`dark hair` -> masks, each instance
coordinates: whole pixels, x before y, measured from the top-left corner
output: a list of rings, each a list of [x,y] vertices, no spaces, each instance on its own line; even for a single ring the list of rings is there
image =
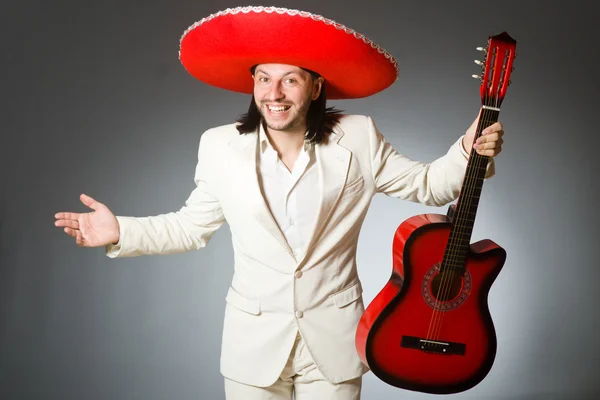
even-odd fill
[[[310,103],[307,113],[307,118],[308,130],[305,138],[312,143],[318,144],[325,140],[326,135],[330,134],[340,118],[343,111],[339,110],[334,107],[326,107],[326,96],[325,85],[323,84],[318,98]],[[243,134],[255,131],[261,122],[262,117],[256,104],[254,96],[252,96],[251,102],[247,113],[244,114],[237,120],[238,124],[236,127],[240,134]],[[313,80],[319,79],[320,75],[310,70],[304,69],[305,71],[309,72]],[[253,75],[256,66],[252,66],[251,72]]]

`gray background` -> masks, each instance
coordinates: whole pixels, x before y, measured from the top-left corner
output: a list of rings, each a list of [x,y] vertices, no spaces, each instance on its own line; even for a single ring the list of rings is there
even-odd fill
[[[179,209],[192,189],[199,135],[206,129],[231,122],[247,108],[249,97],[208,87],[189,76],[176,57],[181,33],[192,23],[218,10],[247,4],[228,1],[17,1],[2,5],[0,33],[1,102],[0,135],[0,398],[5,399],[224,399],[219,354],[225,294],[233,273],[229,227],[222,227],[203,251],[175,255],[111,260],[99,249],[81,249],[53,223],[56,211],[87,211],[77,198],[83,192],[106,204],[116,215],[147,216]],[[400,80],[386,91],[366,99],[329,102],[350,113],[370,114],[400,153],[428,162],[445,153],[472,121],[480,104],[478,82],[469,77],[480,69],[473,62],[489,36],[505,30],[518,41],[516,67],[500,116],[506,130],[504,150],[497,158],[497,176],[485,183],[472,240],[490,238],[507,250],[508,259],[490,293],[489,304],[499,338],[497,359],[488,377],[471,391],[447,397],[465,399],[584,399],[599,396],[598,289],[600,274],[595,250],[599,236],[596,188],[598,136],[598,66],[596,22],[590,2],[502,1],[285,1],[260,3],[306,10],[338,21],[376,41],[396,57],[400,65]],[[359,240],[358,262],[368,304],[390,278],[392,237],[400,222],[417,213],[446,211],[376,195]],[[365,376],[363,399],[420,399],[436,397],[401,390],[385,384],[370,373]]]

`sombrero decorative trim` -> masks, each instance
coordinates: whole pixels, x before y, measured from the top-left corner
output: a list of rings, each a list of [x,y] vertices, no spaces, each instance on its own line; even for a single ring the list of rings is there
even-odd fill
[[[249,70],[254,65],[264,63],[281,63],[295,65],[318,72],[325,78],[327,97],[331,99],[345,99],[366,97],[385,89],[397,80],[399,71],[398,63],[387,51],[365,36],[341,24],[322,16],[303,11],[278,7],[246,6],[223,10],[204,18],[187,28],[180,38],[179,59],[186,70],[194,77],[210,85],[237,92],[253,94],[253,83]]]

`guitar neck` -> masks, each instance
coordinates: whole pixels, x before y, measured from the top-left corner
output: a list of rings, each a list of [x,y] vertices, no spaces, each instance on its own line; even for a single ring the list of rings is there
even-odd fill
[[[484,179],[489,160],[488,156],[481,155],[472,149],[455,209],[453,214],[452,225],[444,257],[443,268],[450,268],[458,271],[462,273],[465,267],[466,258],[470,244],[471,237]],[[499,108],[493,105],[484,105],[481,114],[476,131],[475,140],[481,136],[481,132],[487,127],[498,121],[499,112]]]

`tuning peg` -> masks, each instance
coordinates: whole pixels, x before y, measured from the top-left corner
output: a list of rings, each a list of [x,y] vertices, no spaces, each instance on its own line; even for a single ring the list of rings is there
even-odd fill
[[[472,74],[472,78],[477,79],[481,81],[482,79],[483,78],[479,75],[474,74],[473,76]]]
[[[482,64],[483,66],[483,62],[479,60],[474,60],[475,63],[481,66]]]
[[[476,48],[479,52],[480,51],[486,52],[487,50],[486,48],[482,47],[478,47]]]

